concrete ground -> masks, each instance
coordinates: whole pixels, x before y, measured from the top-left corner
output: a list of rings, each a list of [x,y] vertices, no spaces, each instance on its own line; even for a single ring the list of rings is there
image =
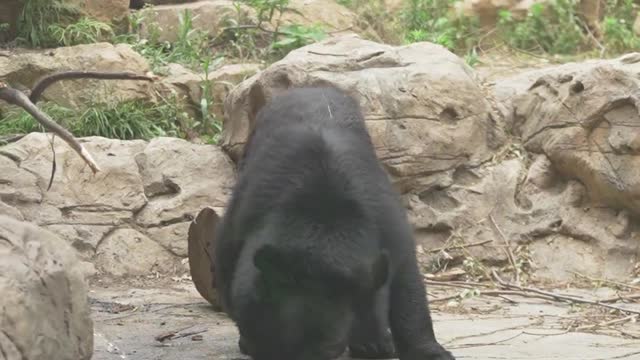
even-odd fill
[[[434,306],[433,313],[436,331],[440,342],[453,352],[457,359],[538,359],[553,360],[640,359],[640,340],[632,337],[640,335],[640,326],[637,322],[621,321],[619,326],[608,335],[583,332],[566,332],[567,325],[584,319],[584,315],[574,307],[538,299],[522,298],[510,295],[508,300],[480,297],[464,301],[462,305],[441,306],[447,311],[438,310],[439,306]],[[237,346],[237,330],[225,315],[213,311],[206,301],[202,299],[188,281],[179,281],[172,284],[134,287],[130,285],[94,285],[90,293],[95,329],[95,347],[94,360],[128,359],[133,360],[197,360],[202,359],[241,360],[248,359],[239,353]],[[155,338],[159,336],[167,336],[176,332],[185,336],[159,342]]]

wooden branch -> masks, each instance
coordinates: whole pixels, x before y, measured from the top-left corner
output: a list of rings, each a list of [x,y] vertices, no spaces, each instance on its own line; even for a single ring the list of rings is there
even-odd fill
[[[0,98],[8,103],[19,106],[25,110],[32,116],[44,127],[48,130],[56,134],[66,142],[71,148],[77,152],[80,156],[90,167],[94,174],[101,170],[90,154],[74,137],[71,133],[56,123],[46,114],[39,109],[25,94],[18,90],[9,87],[6,83],[0,82]]]
[[[609,284],[636,290],[640,290],[640,287],[625,283],[603,278],[597,278],[585,275],[581,273],[575,271],[571,271],[574,275],[587,279],[591,281]]]
[[[587,304],[603,307],[631,314],[640,314],[640,310],[626,309],[618,306],[605,303],[599,300],[594,300],[586,299],[569,295],[559,294],[534,288],[507,283],[501,278],[494,269],[493,275],[497,282],[502,286],[506,288],[518,290],[523,292],[523,296],[526,296],[530,294],[542,295],[550,297],[556,300],[568,302]]]
[[[516,263],[514,254],[512,252],[509,240],[502,231],[495,221],[492,215],[489,215],[489,219],[493,227],[497,231],[504,242],[506,247],[505,251],[508,259],[512,266],[514,271],[516,284],[520,284],[519,270]]]
[[[32,103],[36,104],[40,99],[45,90],[50,86],[57,82],[62,80],[79,79],[90,79],[113,80],[138,80],[153,81],[154,77],[147,75],[141,75],[129,72],[105,72],[83,71],[63,71],[47,75],[38,80],[38,81],[33,88],[29,97]]]
[[[494,241],[490,239],[491,240],[486,240],[468,244],[463,244],[443,247],[429,250],[430,253],[436,253],[442,251],[447,251],[459,249],[463,249],[476,246],[481,246]]]
[[[168,340],[174,340],[180,338],[187,337],[193,335],[200,334],[209,330],[206,327],[194,325],[195,326],[190,326],[179,330],[171,331],[155,336],[155,340],[162,343]]]

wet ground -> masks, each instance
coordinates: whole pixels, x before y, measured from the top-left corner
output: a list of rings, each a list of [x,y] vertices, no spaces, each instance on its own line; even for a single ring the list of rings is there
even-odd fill
[[[162,285],[146,285],[135,288],[130,285],[94,285],[90,293],[95,329],[95,360],[129,359],[134,360],[169,360],[198,359],[244,360],[237,347],[237,330],[224,314],[214,312],[206,301],[202,299],[188,281]],[[625,320],[611,335],[582,332],[566,332],[567,324],[580,321],[584,317],[575,307],[543,300],[510,296],[508,300],[481,297],[464,301],[463,305],[443,311],[433,308],[437,338],[460,359],[554,359],[571,360],[640,359],[640,340],[629,337],[640,334],[640,324]]]

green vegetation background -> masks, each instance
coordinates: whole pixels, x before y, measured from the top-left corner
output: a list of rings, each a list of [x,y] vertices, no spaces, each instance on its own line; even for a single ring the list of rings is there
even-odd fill
[[[187,11],[181,13],[178,39],[171,43],[158,40],[158,31],[150,25],[150,34],[143,39],[139,34],[140,26],[149,14],[150,7],[131,13],[126,24],[112,25],[88,17],[61,0],[26,0],[24,9],[18,22],[18,35],[13,43],[18,47],[45,48],[101,42],[127,43],[148,60],[154,72],[161,74],[164,65],[177,62],[203,75],[202,96],[197,113],[191,116],[176,99],[164,99],[152,103],[137,101],[114,104],[97,102],[85,111],[72,110],[52,103],[42,103],[43,109],[77,136],[102,136],[121,139],[148,139],[158,136],[185,136],[195,133],[207,142],[216,144],[221,128],[221,119],[211,117],[209,107],[223,99],[212,99],[211,82],[205,77],[209,72],[227,62],[260,62],[268,64],[280,59],[292,50],[324,38],[326,33],[321,24],[311,26],[298,24],[280,25],[279,18],[286,10],[290,0],[234,0],[236,13],[227,19],[227,27],[213,38],[192,26],[193,15]],[[389,43],[407,43],[428,41],[440,44],[463,57],[470,66],[478,65],[480,53],[493,46],[505,46],[513,50],[538,56],[614,56],[626,52],[640,50],[640,38],[632,30],[639,6],[631,0],[607,0],[603,18],[596,34],[579,15],[577,0],[556,0],[534,4],[522,17],[505,10],[499,12],[496,29],[481,29],[477,18],[461,16],[454,9],[455,0],[404,0],[399,14],[389,14],[383,0],[337,0],[357,13],[361,27],[371,27]],[[26,113],[18,108],[0,114],[0,136],[26,133],[43,129]],[[244,4],[254,7],[257,14],[257,23],[245,18],[239,6]],[[7,24],[0,24],[0,31],[7,30]],[[267,31],[266,23],[276,26]]]

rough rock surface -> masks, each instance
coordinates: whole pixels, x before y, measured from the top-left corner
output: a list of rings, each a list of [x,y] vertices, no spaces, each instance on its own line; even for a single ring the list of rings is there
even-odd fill
[[[276,94],[290,87],[320,85],[334,85],[352,94],[360,101],[377,153],[401,190],[419,193],[448,180],[441,174],[452,173],[456,168],[477,166],[491,156],[491,150],[501,145],[501,132],[492,115],[490,104],[483,99],[484,94],[473,78],[472,70],[459,58],[440,46],[428,43],[420,43],[399,47],[384,45],[362,39],[355,35],[344,35],[295,50],[278,62],[234,88],[225,101],[225,117],[222,144],[235,160],[240,153],[259,109]]]
[[[0,148],[0,198],[11,211],[17,212],[27,221],[35,223],[56,233],[79,250],[85,259],[95,261],[100,272],[117,276],[182,272],[179,259],[187,257],[187,232],[191,221],[200,210],[207,205],[219,210],[224,206],[234,179],[233,164],[216,146],[199,145],[173,138],[157,138],[149,142],[112,140],[96,137],[84,138],[83,141],[103,170],[94,176],[74,152],[64,142],[56,141],[57,174],[50,191],[46,191],[51,168],[51,153],[48,138],[43,134],[33,133],[16,142]]]
[[[161,70],[168,74],[162,81],[159,91],[168,90],[173,90],[178,94],[184,98],[191,107],[199,110],[201,101],[203,94],[203,85],[209,84],[213,103],[209,108],[210,114],[217,119],[222,119],[223,115],[223,104],[226,97],[233,87],[247,78],[254,75],[261,70],[262,66],[259,64],[234,64],[224,65],[217,69],[212,71],[207,74],[196,74],[183,66],[178,64],[171,64]]]
[[[528,151],[545,154],[559,173],[566,177],[576,179],[585,185],[590,200],[616,209],[630,211],[636,215],[640,214],[640,130],[640,79],[636,76],[640,71],[640,52],[616,60],[564,67],[540,76],[526,92],[513,98],[513,115],[511,127],[522,139]]]
[[[18,359],[39,360],[51,359],[74,360],[91,359],[93,351],[93,323],[91,319],[87,296],[88,292],[83,269],[74,250],[51,232],[0,214],[0,295],[0,358],[8,360]]]
[[[0,80],[6,81],[14,87],[30,89],[40,77],[59,71],[81,71],[132,72],[145,75],[150,69],[146,60],[127,45],[123,44],[114,45],[107,43],[93,44],[59,48],[41,51],[23,50],[0,57]],[[133,99],[148,99],[153,96],[152,85],[146,81],[120,80],[115,81],[82,79],[60,81],[49,87],[43,95],[43,99],[54,101],[60,105],[76,107],[93,103],[98,99],[103,102],[132,100]]]
[[[640,229],[636,221],[640,208],[637,140],[640,126],[639,105],[640,83],[636,75],[640,69],[640,54],[631,54],[620,58],[606,61],[589,61],[536,70],[497,82],[493,90],[505,113],[509,130],[514,136],[513,143],[491,161],[478,168],[455,172],[452,185],[424,194],[421,203],[416,196],[409,198],[409,207],[421,241],[426,244],[438,244],[465,239],[469,242],[492,241],[490,246],[470,248],[470,253],[490,262],[506,261],[505,242],[509,240],[516,257],[536,267],[536,276],[560,280],[570,279],[573,271],[600,277],[623,278],[632,277],[634,265],[640,262]]]
[[[285,12],[280,19],[283,24],[300,24],[306,26],[321,25],[326,31],[336,35],[343,33],[356,33],[373,40],[379,40],[379,35],[365,23],[358,20],[358,16],[353,11],[334,0],[291,0]]]
[[[66,0],[69,2],[77,4],[80,9],[89,16],[96,19],[107,22],[116,21],[120,21],[126,18],[129,13],[129,6],[130,0]]]
[[[177,4],[159,5],[151,8],[141,10],[148,13],[144,20],[143,27],[140,34],[145,37],[152,37],[159,41],[175,42],[178,38],[180,22],[180,18],[187,10],[190,14],[192,19],[192,28],[200,30],[206,34],[212,36],[217,34],[225,25],[228,18],[238,16],[232,0],[208,0],[204,1],[190,2],[185,2]],[[244,5],[239,8],[248,14],[249,10]]]

